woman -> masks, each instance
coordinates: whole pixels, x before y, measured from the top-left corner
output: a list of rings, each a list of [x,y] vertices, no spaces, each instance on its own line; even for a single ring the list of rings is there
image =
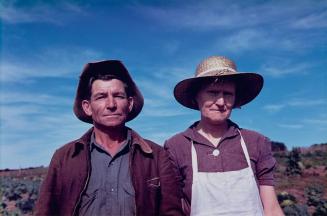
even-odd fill
[[[165,142],[165,147],[168,151],[178,173],[179,173],[185,199],[185,213],[193,215],[236,215],[249,216],[272,215],[277,216],[283,214],[275,195],[273,173],[276,162],[271,153],[271,144],[269,140],[259,133],[241,128],[229,119],[233,109],[238,108],[248,103],[258,95],[263,86],[263,79],[261,75],[254,73],[238,73],[235,64],[229,58],[214,56],[201,61],[196,70],[195,77],[183,80],[176,85],[174,91],[175,98],[179,103],[188,108],[199,110],[201,115],[200,121],[196,122],[183,132],[177,134]]]

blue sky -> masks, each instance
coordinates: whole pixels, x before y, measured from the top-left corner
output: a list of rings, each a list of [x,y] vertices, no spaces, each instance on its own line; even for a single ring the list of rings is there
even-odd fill
[[[199,113],[183,107],[176,102],[172,93],[177,81],[194,76],[195,67],[202,59],[214,55],[222,55],[233,59],[237,64],[239,71],[256,72],[264,76],[265,82],[262,92],[254,101],[238,110],[234,110],[231,118],[242,127],[256,130],[275,141],[284,142],[289,148],[327,142],[327,1],[229,1],[104,1],[28,1],[2,0],[0,4],[1,33],[0,116],[1,123],[0,168],[19,168],[43,165],[47,166],[54,151],[65,143],[80,137],[91,125],[79,121],[72,112],[72,106],[79,75],[84,65],[89,62],[107,59],[119,59],[124,62],[141,90],[145,98],[145,105],[140,116],[127,124],[142,135],[160,144],[172,135],[183,130],[199,118]]]

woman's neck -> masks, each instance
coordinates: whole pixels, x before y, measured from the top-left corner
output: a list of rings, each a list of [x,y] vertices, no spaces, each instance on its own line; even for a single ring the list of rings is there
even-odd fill
[[[226,132],[228,129],[228,125],[227,121],[221,124],[208,124],[201,120],[197,125],[196,128],[197,132],[199,133],[207,139],[216,147],[218,146],[219,142],[222,137]]]

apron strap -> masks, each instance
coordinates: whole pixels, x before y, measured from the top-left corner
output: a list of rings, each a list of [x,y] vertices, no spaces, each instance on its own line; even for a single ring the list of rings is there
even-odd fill
[[[193,178],[193,180],[197,178],[194,177],[197,177],[198,169],[198,164],[196,151],[195,149],[193,140],[191,140],[191,146],[192,162]]]
[[[251,168],[252,171],[250,160],[249,154],[244,140],[241,133],[239,129],[237,129],[239,133],[241,138],[240,137],[241,145],[241,146],[245,155],[248,166]]]
[[[198,169],[198,164],[196,151],[195,149],[193,140],[191,140],[191,144],[192,162],[193,178],[193,180],[196,175],[197,177]],[[237,129],[240,135],[240,140],[242,149],[246,158],[247,163],[249,167],[251,170],[252,172],[252,169],[249,155],[245,142],[239,129]]]

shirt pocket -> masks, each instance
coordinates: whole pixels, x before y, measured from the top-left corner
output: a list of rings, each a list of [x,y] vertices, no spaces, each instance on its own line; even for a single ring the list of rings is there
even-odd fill
[[[161,186],[160,179],[159,177],[156,177],[149,179],[146,181],[147,189],[147,198],[148,202],[147,204],[150,210],[151,208],[153,211],[151,215],[159,215],[160,199],[159,200],[160,194],[160,188]]]
[[[160,179],[159,177],[155,177],[153,178],[152,178],[148,180],[147,179],[147,184],[148,188],[155,189],[159,189],[160,187]]]
[[[132,182],[125,182],[122,186],[124,193],[123,198],[124,196],[123,203],[123,209],[120,211],[122,211],[122,215],[135,215],[135,207],[136,209],[135,202],[135,192],[134,188],[131,183]]]
[[[85,211],[91,207],[94,202],[95,204],[95,200],[99,197],[99,191],[98,189],[91,192],[85,193],[84,193],[82,197],[81,208],[80,206],[81,210],[79,211]]]
[[[125,193],[126,194],[133,197],[135,196],[135,191],[131,183],[129,182],[125,182],[122,186]]]

